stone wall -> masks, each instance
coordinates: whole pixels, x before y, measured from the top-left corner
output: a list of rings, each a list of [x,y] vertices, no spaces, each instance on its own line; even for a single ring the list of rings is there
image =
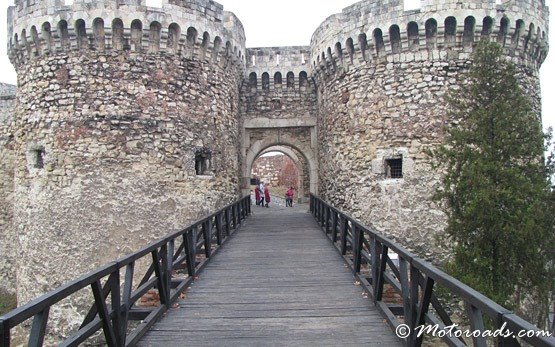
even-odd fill
[[[539,115],[540,100],[538,70],[547,53],[545,31],[547,27],[547,8],[539,2],[509,1],[497,6],[494,1],[446,2],[424,1],[420,10],[404,11],[402,1],[393,0],[388,2],[362,1],[327,19],[313,35],[311,56],[318,93],[318,132],[321,195],[327,200],[407,247],[436,264],[442,262],[449,254],[449,246],[434,241],[444,228],[446,219],[440,207],[430,199],[439,185],[441,173],[432,170],[426,150],[442,142],[444,126],[456,124],[456,120],[446,119],[446,105],[443,96],[463,82],[475,41],[484,38],[504,44],[506,57],[517,64],[522,85],[531,97]],[[390,165],[401,160],[402,178],[389,175]]]
[[[13,134],[12,124],[16,90],[15,86],[0,83],[0,192],[0,255],[0,292],[4,292],[15,294],[16,275],[14,254],[13,250],[17,248],[13,225],[13,172],[14,168],[13,157]]]
[[[297,178],[298,176],[297,168],[293,161],[289,156],[280,154],[276,155],[263,156],[257,159],[254,164],[252,170],[253,177],[259,177],[259,179],[266,183],[270,183],[274,187],[280,185],[280,179],[283,168],[287,165],[294,165],[295,169],[294,173]]]
[[[250,169],[255,159],[266,150],[273,146],[283,146],[300,154],[307,179],[303,181],[303,187],[301,195],[307,195],[310,191],[317,192],[317,163],[315,155],[317,153],[316,130],[317,116],[316,89],[311,72],[309,47],[274,47],[270,48],[252,48],[247,50],[247,65],[241,91],[241,110],[243,130],[242,156],[243,188],[248,188],[250,177]]]
[[[195,14],[196,22],[190,22],[188,12],[176,5],[166,5],[159,17],[139,6],[126,5],[127,11],[84,11],[85,3],[77,0],[70,12],[60,9],[63,16],[46,18],[40,11],[27,14],[24,21],[15,20],[16,32],[27,33],[20,27],[34,23],[43,29],[39,39],[33,34],[10,47],[10,56],[18,73],[18,101],[15,113],[15,174],[14,221],[19,236],[17,292],[19,305],[79,275],[133,251],[239,198],[239,91],[244,73],[244,36],[239,25],[230,30],[216,18],[212,23]],[[85,308],[70,302],[50,313],[60,323],[52,332],[64,335],[74,324],[63,319]],[[113,27],[105,28],[100,23],[112,23]],[[98,8],[111,2],[94,3]],[[110,17],[96,17],[110,12]]]

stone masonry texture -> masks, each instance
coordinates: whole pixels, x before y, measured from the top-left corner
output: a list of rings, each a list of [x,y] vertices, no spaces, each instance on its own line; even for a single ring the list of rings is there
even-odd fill
[[[289,149],[302,174],[304,187],[434,263],[441,264],[448,255],[448,247],[435,241],[445,226],[446,217],[431,197],[440,183],[441,173],[433,171],[425,151],[443,142],[444,126],[456,126],[458,120],[447,119],[444,95],[462,84],[475,43],[483,38],[503,45],[507,59],[517,64],[521,84],[540,115],[539,69],[548,52],[548,9],[542,0],[467,0],[422,0],[420,9],[404,11],[403,0],[362,0],[327,18],[314,33],[308,46],[246,48],[244,29],[239,19],[212,0],[162,0],[162,7],[147,7],[144,0],[76,0],[69,6],[62,0],[17,0],[8,11],[8,54],[18,74],[17,94],[14,86],[0,85],[0,253],[0,289],[17,293],[19,305],[65,282],[140,247],[232,201],[249,191],[250,170],[255,160],[266,151]],[[62,336],[80,320],[67,318],[83,313],[82,297],[58,306],[50,315],[59,322],[52,333]],[[392,162],[402,163],[402,177],[390,177]]]

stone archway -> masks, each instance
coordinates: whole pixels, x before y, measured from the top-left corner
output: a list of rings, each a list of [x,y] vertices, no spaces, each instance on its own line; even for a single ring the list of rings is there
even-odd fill
[[[305,166],[308,170],[308,163],[305,162],[304,157],[300,158],[302,155],[292,148],[284,146],[274,146],[268,148],[264,150],[254,159],[253,164],[259,158],[265,154],[272,152],[278,152],[283,154],[289,157],[293,162],[296,167],[298,172],[297,181],[298,182],[297,189],[297,196],[301,199],[305,198],[308,194],[307,188],[309,187],[309,177],[305,177]]]
[[[245,122],[243,135],[242,158],[242,193],[246,195],[250,193],[250,180],[252,166],[255,160],[266,150],[273,147],[281,147],[292,148],[302,155],[304,160],[308,164],[309,178],[309,191],[314,194],[318,194],[318,169],[316,129],[316,120],[312,118],[305,119],[277,120],[267,119],[253,119]]]

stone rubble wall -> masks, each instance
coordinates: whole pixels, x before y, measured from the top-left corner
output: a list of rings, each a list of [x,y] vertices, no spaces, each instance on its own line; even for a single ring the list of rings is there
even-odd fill
[[[225,28],[226,23],[204,19],[192,24],[168,3],[159,16],[138,6],[128,6],[113,13],[97,9],[85,12],[84,8],[111,3],[107,1],[93,4],[81,1],[66,10],[57,8],[50,15],[36,10],[22,20],[13,17],[16,28],[27,27],[33,24],[42,29],[39,40],[31,27],[29,36],[9,47],[10,57],[17,70],[19,87],[14,117],[15,166],[14,223],[19,238],[16,256],[18,304],[22,304],[84,273],[134,251],[236,200],[240,196],[239,185],[239,93],[244,73],[244,34],[238,35],[243,27]],[[73,328],[85,308],[81,303],[85,298],[79,295],[50,311],[54,324],[50,334],[64,335]],[[207,151],[211,154],[209,172],[197,173],[197,154]],[[119,28],[100,30],[102,23],[112,23],[114,18],[123,18],[123,32]],[[138,265],[136,270],[139,277],[144,265]]]
[[[253,177],[259,177],[263,182],[268,183],[268,181],[272,187],[279,186],[279,176],[280,172],[287,163],[293,163],[292,159],[285,155],[274,155],[270,156],[266,156],[258,158],[255,162],[252,169]]]
[[[13,155],[13,137],[12,132],[13,110],[15,102],[16,87],[11,85],[0,83],[0,188],[0,255],[0,292],[15,294],[16,288],[16,274],[15,267],[14,250],[17,246],[13,225],[13,172],[14,168]]]
[[[427,1],[420,10],[403,12],[402,2],[394,1],[379,5],[374,2],[363,1],[345,9],[343,13],[330,17],[313,36],[312,47],[315,80],[318,88],[318,136],[320,168],[320,194],[328,201],[382,232],[423,257],[439,265],[449,256],[449,246],[435,241],[445,227],[446,219],[441,207],[430,199],[440,184],[441,173],[433,170],[425,151],[443,142],[443,127],[457,122],[446,118],[446,104],[443,96],[464,82],[464,75],[470,64],[469,58],[475,41],[486,36],[503,44],[508,59],[516,63],[523,89],[531,97],[536,113],[540,114],[539,68],[547,53],[546,39],[543,33],[521,24],[522,30],[518,35],[509,29],[506,35],[499,35],[501,11],[514,25],[514,19],[523,18],[528,26],[530,17],[545,30],[547,23],[547,7],[539,13],[515,7],[526,4],[509,0],[498,6],[489,2],[452,3],[438,4]],[[447,16],[454,16],[458,24],[451,40],[439,24],[435,37],[423,29],[429,18],[437,18],[436,23],[442,23]],[[403,179],[387,178],[387,159],[402,158]],[[495,18],[489,31],[482,33],[482,18],[489,15]],[[400,36],[396,42],[389,33],[390,27],[398,24]],[[469,14],[477,18],[476,27],[472,30],[464,20]],[[407,23],[415,20],[419,30],[409,36]],[[375,41],[374,28],[382,28],[382,46]]]

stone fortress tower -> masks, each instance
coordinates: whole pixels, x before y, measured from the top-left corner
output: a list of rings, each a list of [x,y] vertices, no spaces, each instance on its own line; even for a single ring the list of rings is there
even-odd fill
[[[402,0],[385,1],[361,1],[328,18],[313,34],[311,45],[312,74],[318,88],[318,133],[321,195],[343,210],[387,233],[391,237],[432,261],[441,261],[442,249],[434,246],[435,235],[446,225],[444,215],[430,198],[438,187],[440,175],[432,170],[425,150],[441,142],[443,127],[457,122],[446,118],[444,94],[463,82],[474,44],[483,38],[502,44],[508,58],[516,64],[523,89],[530,96],[539,117],[541,111],[539,69],[547,54],[548,9],[543,0],[507,0],[500,3],[493,0],[454,0],[440,1],[422,0],[420,10],[404,11]]]
[[[10,26],[9,56],[18,73],[18,88],[13,127],[15,164],[12,232],[17,236],[17,300],[22,303],[51,288],[122,255],[136,250],[153,240],[182,227],[191,221],[235,200],[239,191],[239,93],[245,65],[245,34],[240,20],[213,1],[165,1],[162,8],[147,8],[143,1],[112,0],[76,1],[69,7],[61,0],[18,0],[9,12]]]
[[[8,187],[2,204],[10,205],[13,214],[3,215],[1,238],[15,242],[13,258],[6,258],[0,268],[11,268],[20,303],[165,234],[249,192],[250,170],[255,159],[266,151],[276,149],[298,159],[304,195],[313,192],[428,258],[441,260],[442,250],[430,247],[436,234],[445,226],[445,216],[430,198],[439,183],[439,174],[432,171],[424,151],[442,141],[442,127],[454,121],[446,119],[443,95],[462,82],[475,42],[483,38],[499,42],[518,67],[522,84],[540,113],[539,68],[547,53],[548,10],[543,0],[480,0],[456,1],[422,0],[420,10],[404,11],[402,0],[363,0],[326,19],[316,31],[309,46],[297,47],[246,48],[243,26],[234,15],[212,0],[164,0],[161,8],[148,7],[144,0],[76,0],[69,6],[62,0],[18,0],[9,11],[9,55],[18,73],[18,89],[13,118],[3,137],[2,155],[13,157],[13,191]]]

